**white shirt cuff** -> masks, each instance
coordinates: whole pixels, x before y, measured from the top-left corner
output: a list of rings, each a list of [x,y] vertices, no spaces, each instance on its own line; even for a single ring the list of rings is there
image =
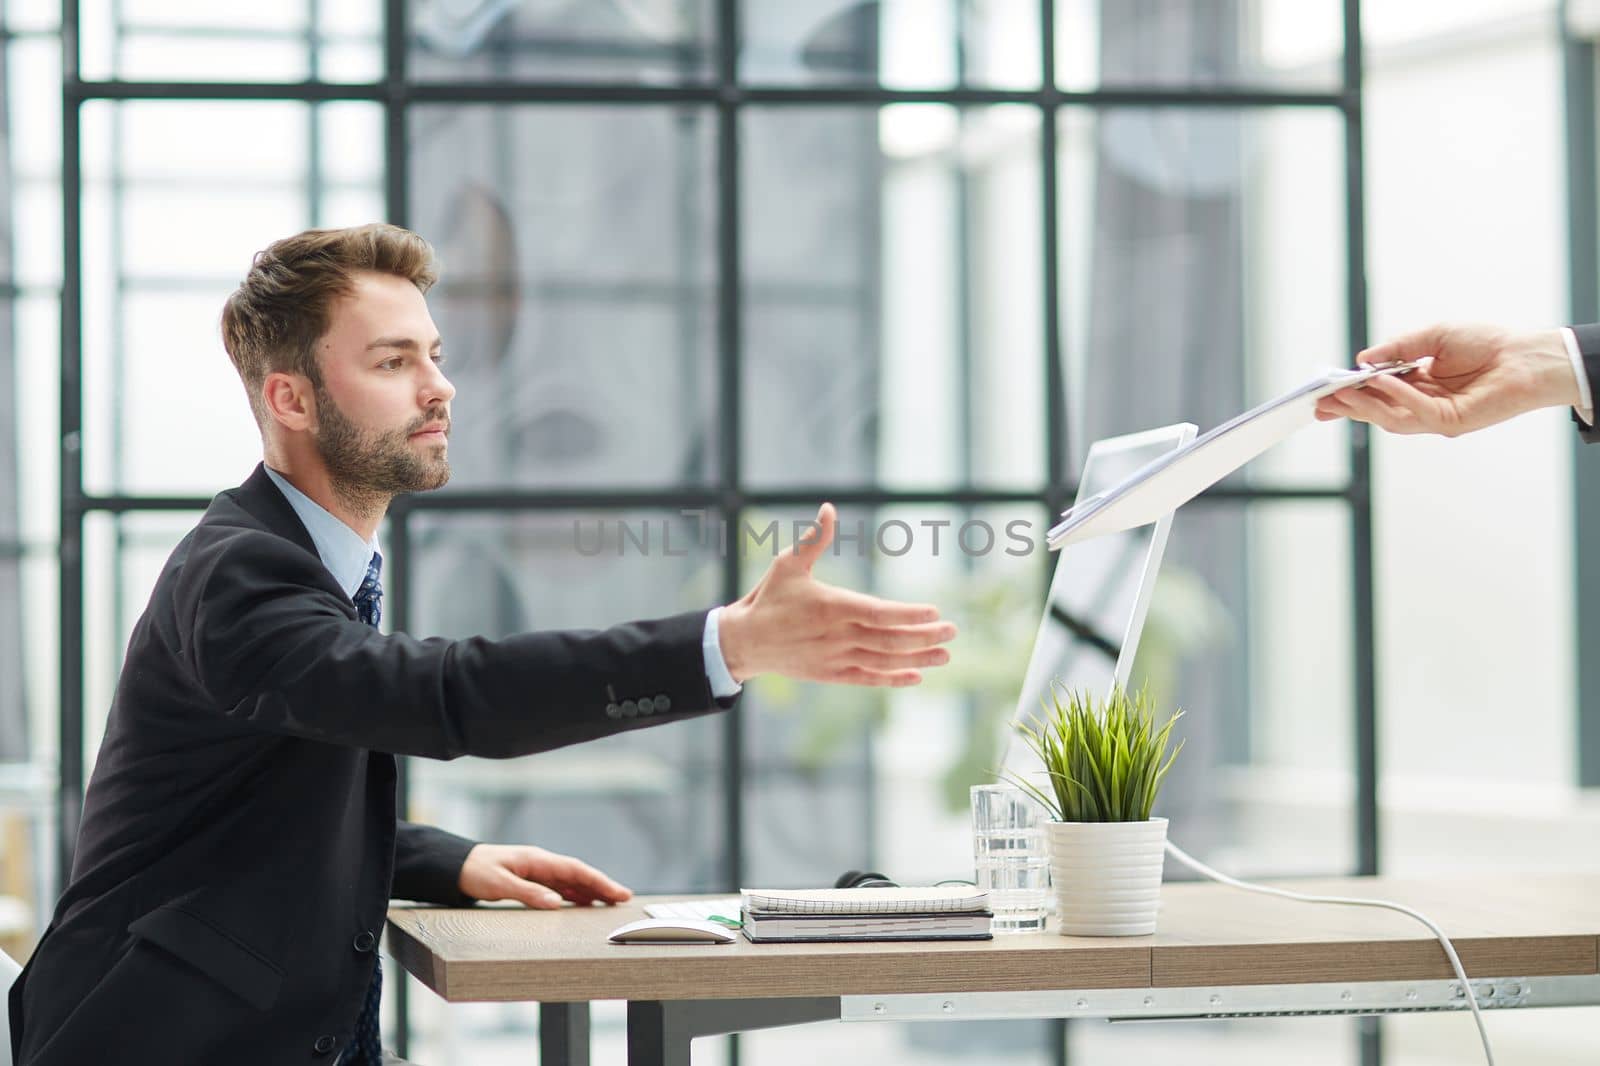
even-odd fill
[[[1595,424],[1593,400],[1587,370],[1573,330],[1564,326],[1560,331],[1576,378],[1579,394],[1579,402],[1574,405],[1574,410],[1585,425],[1591,427]]]
[[[742,685],[734,679],[728,669],[720,646],[719,625],[720,606],[709,611],[706,620],[702,645],[706,673],[713,696],[718,699],[730,698],[741,691]]]

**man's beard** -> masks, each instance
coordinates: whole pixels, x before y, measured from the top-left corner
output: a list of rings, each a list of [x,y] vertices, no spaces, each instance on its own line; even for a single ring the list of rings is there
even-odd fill
[[[448,426],[448,415],[422,415],[402,429],[386,432],[362,430],[345,415],[320,383],[314,386],[318,417],[317,430],[313,438],[327,468],[334,491],[349,504],[365,509],[375,506],[382,509],[396,494],[440,488],[449,480],[450,469],[447,457],[424,458],[411,446],[410,436],[431,425]]]

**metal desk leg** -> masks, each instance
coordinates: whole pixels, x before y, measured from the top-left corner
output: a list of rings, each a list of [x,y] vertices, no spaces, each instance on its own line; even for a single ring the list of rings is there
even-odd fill
[[[628,1066],[690,1066],[690,1042],[697,1037],[772,1028],[840,1018],[840,1000],[836,997],[810,998],[685,1001],[630,1001],[628,1005]]]
[[[541,1066],[590,1066],[590,1004],[586,1002],[567,1003],[541,1003],[539,1024],[540,1060]]]

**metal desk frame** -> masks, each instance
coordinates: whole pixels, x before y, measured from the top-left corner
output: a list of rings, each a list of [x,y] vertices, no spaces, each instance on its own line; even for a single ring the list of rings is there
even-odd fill
[[[1017,1019],[1161,1020],[1393,1014],[1469,1010],[1459,981],[1386,981],[1213,987],[1102,989],[1019,992],[672,1001],[629,1001],[627,1016],[628,1066],[690,1066],[690,1044],[695,1038],[826,1021],[887,1022]],[[1600,1005],[1600,974],[1592,975],[1471,979],[1481,1009],[1495,1010]],[[539,1014],[542,1066],[589,1066],[589,1003],[544,1003]]]

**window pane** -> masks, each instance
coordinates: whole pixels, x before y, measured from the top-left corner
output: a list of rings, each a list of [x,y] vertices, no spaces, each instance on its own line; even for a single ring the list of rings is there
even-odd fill
[[[869,869],[876,826],[864,815],[871,810],[875,776],[870,761],[870,729],[885,707],[882,694],[873,690],[798,682],[782,677],[762,677],[749,683],[741,700],[745,781],[741,802],[744,821],[746,884],[775,887],[831,883],[846,869]],[[744,587],[751,587],[796,539],[795,521],[805,522],[815,511],[745,511],[740,542]],[[857,589],[869,589],[872,562],[851,550],[835,558],[826,556],[815,571],[820,580]],[[859,518],[846,515],[847,525]]]
[[[53,296],[26,296],[13,303],[12,337],[16,352],[15,377],[10,381],[15,396],[19,527],[24,542],[51,546],[58,540],[59,514],[59,332],[60,318],[59,301]]]
[[[0,619],[9,631],[0,640],[0,794],[0,816],[16,819],[0,860],[11,875],[11,892],[20,895],[31,913],[30,930],[13,930],[4,942],[23,958],[46,923],[59,886],[54,860],[59,706],[59,596],[61,555],[58,542],[58,369],[59,303],[52,290],[48,295],[23,295],[0,303],[0,344],[11,345],[10,412],[0,413],[0,456],[10,454],[0,480],[12,479],[0,502]],[[18,258],[29,254],[20,234],[13,245]]]
[[[1188,506],[1176,519],[1142,634],[1132,683],[1148,683],[1159,705],[1186,710],[1177,732],[1186,744],[1160,801],[1178,841],[1198,855],[1226,853],[1251,872],[1342,874],[1354,865],[1352,619],[1348,512],[1341,502],[1219,502]],[[968,509],[948,507],[843,508],[837,544],[816,566],[819,579],[900,599],[935,603],[960,629],[949,666],[929,671],[920,687],[883,694],[760,679],[750,685],[745,704],[747,751],[770,764],[828,767],[838,778],[829,787],[867,789],[876,823],[858,854],[842,843],[809,871],[813,879],[828,873],[827,862],[846,862],[832,876],[864,859],[891,876],[918,882],[971,874],[965,786],[991,778],[1010,735],[1050,573],[1060,557],[1045,549],[1043,508],[1007,505]],[[775,540],[787,547],[812,510],[793,509],[745,514],[745,583],[754,582],[769,564]],[[747,804],[759,804],[764,776],[747,780]],[[856,784],[840,769],[868,759]],[[815,848],[827,847],[818,830],[790,828],[789,833],[813,834]]]
[[[59,0],[7,0],[0,8],[0,25],[12,33],[53,33],[58,29],[62,5]]]
[[[3,591],[11,625],[24,618],[16,637],[21,666],[8,663],[6,749],[0,757],[0,818],[8,821],[13,829],[0,851],[9,879],[9,892],[20,899],[23,908],[0,936],[0,944],[17,958],[26,958],[47,922],[59,888],[54,858],[59,724],[58,673],[58,630],[59,552],[53,542],[25,543],[14,568],[0,562],[0,573],[9,570],[15,583]]]
[[[1035,486],[1043,480],[1044,414],[1037,111],[1014,105],[961,110],[940,105],[903,105],[881,109],[751,109],[742,118],[743,472],[753,486],[876,484],[888,489]]]
[[[91,102],[84,107],[83,275],[84,279],[84,479],[91,493],[209,494],[242,480],[260,456],[260,439],[236,372],[221,345],[218,321],[224,301],[243,277],[256,250],[314,224],[346,224],[373,221],[381,212],[381,170],[360,148],[381,142],[381,108],[368,104],[140,102]],[[193,147],[166,151],[152,146],[180,142]],[[239,211],[240,196],[249,198],[250,210]]]
[[[1097,438],[1187,420],[1204,431],[1306,380],[1323,367],[1351,365],[1354,353],[1348,350],[1342,120],[1335,111],[1120,108],[1101,112],[1066,109],[1059,128],[1062,338],[1068,418],[1067,469],[1075,473],[1089,444]],[[1341,422],[1309,426],[1233,476],[1247,484],[1341,486],[1348,478],[1348,424]]]
[[[715,715],[515,759],[413,760],[414,813],[484,840],[530,842],[580,856],[640,892],[702,892],[726,888],[721,815],[723,773],[722,718]],[[700,523],[671,511],[500,516],[417,515],[413,521],[414,569],[410,584],[413,636],[500,636],[527,630],[604,626],[709,606],[721,599],[715,537],[699,544]],[[529,714],[538,714],[538,693],[530,693]]]
[[[59,732],[57,613],[60,555],[57,543],[58,370],[60,227],[60,143],[59,40],[45,34],[56,24],[61,7],[14,0],[0,6],[0,208],[0,379],[9,394],[0,404],[0,827],[0,864],[13,905],[0,935],[0,948],[24,960],[43,927],[58,886],[53,863],[56,743]]]
[[[16,37],[4,43],[3,81],[5,130],[0,136],[5,172],[1,187],[10,201],[0,215],[8,220],[11,246],[5,279],[29,295],[48,295],[53,305],[60,284],[62,256],[60,43],[54,36]],[[20,348],[24,361],[51,378],[51,392],[35,401],[53,409],[56,372],[55,326],[48,347]],[[17,404],[19,419],[29,418],[29,404]],[[59,441],[54,435],[44,439],[52,455]],[[19,362],[19,373],[30,369]]]
[[[938,506],[878,508],[841,508],[834,546],[826,551],[814,570],[820,581],[888,597],[934,604],[961,629],[948,666],[927,671],[922,686],[896,691],[759,678],[750,684],[743,704],[747,756],[758,769],[747,775],[745,800],[756,836],[749,841],[751,870],[769,882],[829,883],[847,868],[875,868],[912,883],[972,875],[970,839],[965,835],[967,786],[991,779],[1006,728],[1016,706],[1044,588],[1044,566],[1055,559],[1043,549],[1044,511],[1034,506],[965,508]],[[813,508],[748,511],[742,517],[744,583],[751,586],[808,526]],[[847,827],[827,818],[793,822],[793,809],[844,804],[877,820],[858,817]],[[762,842],[761,819],[778,839]],[[779,829],[786,803],[791,822]]]
[[[706,110],[669,108],[485,107],[413,109],[412,219],[438,247],[444,271],[429,299],[448,355],[447,370],[459,392],[452,404],[454,486],[658,488],[707,482],[716,466],[714,127]]]
[[[1041,59],[1037,3],[1020,0],[886,0],[861,4],[854,0],[745,0],[741,14],[740,79],[761,84],[804,85],[866,84],[901,89],[931,89],[961,87],[1023,89],[1039,87]]]
[[[701,81],[713,76],[716,63],[716,23],[713,0],[632,0],[616,3],[519,3],[508,0],[462,3],[451,0],[411,0],[410,75],[419,80],[575,80],[655,84]]]
[[[767,885],[828,884],[848,869],[877,871],[909,885],[973,877],[968,786],[991,780],[1016,704],[1045,585],[1044,510],[1037,507],[844,507],[840,514],[838,548],[824,553],[814,572],[823,581],[889,597],[936,604],[960,629],[949,665],[926,672],[921,686],[899,690],[855,688],[762,678],[749,683],[742,705],[747,763],[742,801],[746,823],[747,882]],[[975,1062],[1035,1066],[1050,1062],[1044,1022],[1010,1021],[935,1025],[811,1026],[742,1038],[743,1056],[755,1064],[868,1060],[899,1063]],[[753,583],[815,511],[799,508],[745,513],[745,584]],[[764,536],[776,521],[778,536]]]
[[[1332,91],[1342,85],[1343,3],[1338,0],[1163,0],[1136,4],[1098,0],[1056,0],[1056,61],[1058,86],[1071,90],[1137,86],[1233,87]]]
[[[60,43],[54,36],[17,37],[5,43],[5,110],[8,124],[5,134],[10,167],[14,176],[34,181],[49,180],[58,186],[61,149]]]
[[[81,647],[84,666],[84,730],[85,786],[98,753],[127,644],[135,623],[145,610],[158,575],[180,539],[199,521],[199,513],[139,513],[119,515],[92,512],[84,521],[83,558],[84,609]],[[247,471],[240,474],[235,483],[244,479]]]
[[[1355,867],[1353,617],[1348,509],[1341,502],[1244,504],[1220,502],[1190,504],[1177,514],[1134,666],[1132,684],[1148,684],[1164,714],[1179,706],[1186,712],[1173,733],[1184,744],[1155,809],[1170,820],[1169,838],[1199,860],[1246,879],[1347,874]],[[1357,1025],[1350,1019],[1254,1019],[1237,1021],[1181,1021],[1159,1026],[1125,1026],[1092,1021],[1068,1027],[1071,1053],[1092,1060],[1159,1061],[1180,1056],[1195,1063],[1288,1062],[1341,1066],[1354,1061]],[[1193,875],[1169,862],[1167,880],[1191,880]]]
[[[80,29],[82,71],[85,78],[138,81],[299,81],[359,82],[376,80],[382,75],[382,42],[379,0],[297,0],[257,5],[211,3],[204,0],[81,0]]]
[[[27,759],[31,748],[24,696],[24,659],[22,633],[25,627],[22,594],[24,544],[19,517],[20,490],[18,456],[18,427],[15,407],[0,408],[0,762]],[[14,334],[14,301],[0,295],[0,342],[7,342]],[[8,342],[0,352],[0,372],[8,383],[14,378],[14,350]],[[0,282],[4,282],[5,254],[0,252]]]
[[[1275,502],[1244,505],[1221,501],[1191,505],[1177,514],[1135,665],[1132,684],[1147,683],[1160,703],[1186,711],[1174,734],[1186,743],[1158,803],[1172,821],[1171,838],[1197,857],[1224,856],[1239,874],[1347,874],[1355,865],[1353,627],[1348,509],[1340,502]]]

